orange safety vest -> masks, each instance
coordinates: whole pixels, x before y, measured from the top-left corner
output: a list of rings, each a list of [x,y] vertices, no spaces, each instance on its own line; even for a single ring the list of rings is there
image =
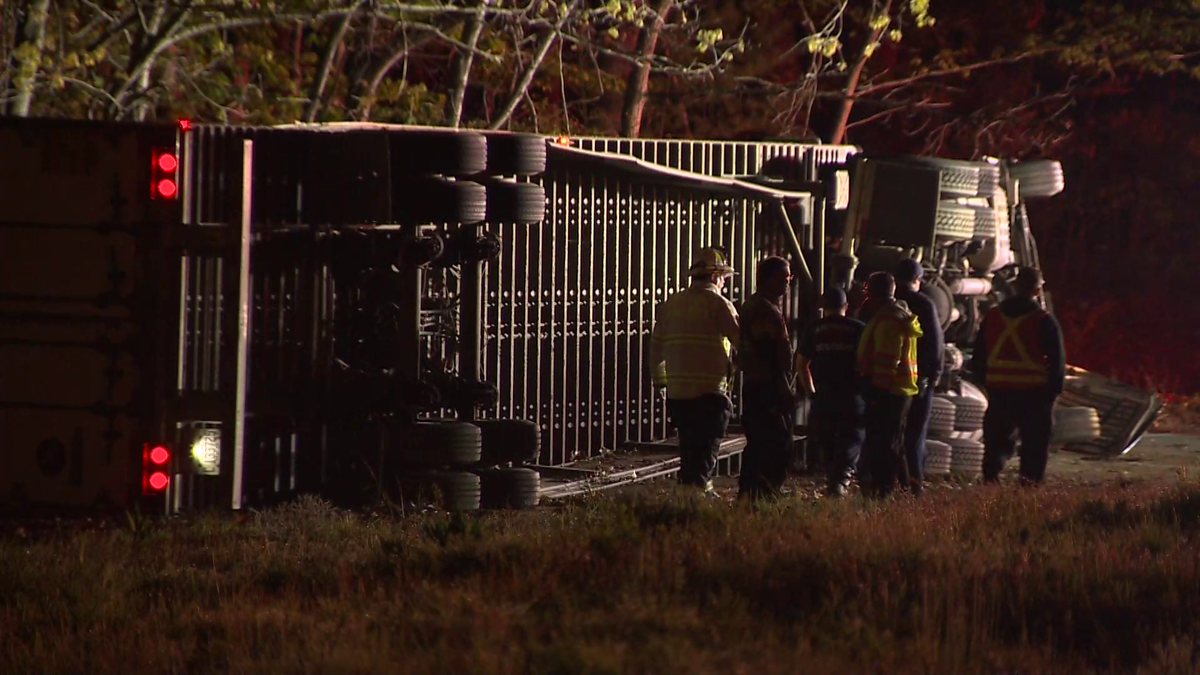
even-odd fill
[[[1046,385],[1048,381],[1046,358],[1040,337],[1040,325],[1047,312],[1039,308],[1016,317],[1010,317],[1004,314],[999,307],[993,307],[986,316],[985,339],[988,351],[985,386],[990,389],[1024,390]]]
[[[858,372],[870,377],[872,386],[897,394],[912,396],[918,394],[917,377],[917,338],[922,335],[916,315],[910,315],[905,319],[896,316],[887,308],[880,308],[865,329],[858,347]]]

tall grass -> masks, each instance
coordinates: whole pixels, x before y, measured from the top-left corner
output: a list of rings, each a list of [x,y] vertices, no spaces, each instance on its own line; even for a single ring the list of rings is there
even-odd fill
[[[993,489],[931,492],[918,502],[790,502],[754,510],[680,496],[594,499],[555,510],[461,518],[432,513],[397,520],[346,514],[313,499],[241,520],[215,516],[117,529],[4,535],[0,543],[0,672],[435,672],[439,673],[812,672],[1200,672],[1200,521],[1200,487]]]

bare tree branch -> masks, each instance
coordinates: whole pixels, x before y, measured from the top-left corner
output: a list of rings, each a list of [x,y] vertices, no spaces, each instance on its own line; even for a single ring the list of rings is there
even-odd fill
[[[305,122],[314,122],[321,106],[321,102],[333,63],[335,53],[343,43],[351,22],[360,8],[365,4],[365,0],[356,0],[345,15],[341,18],[322,55],[317,72],[310,89],[309,101],[304,114]]]
[[[459,53],[455,66],[454,85],[446,104],[446,124],[452,128],[458,129],[461,122],[462,108],[470,78],[472,64],[479,38],[484,27],[484,14],[490,0],[479,0],[478,12],[467,20],[466,29],[466,39],[465,43],[468,49]]]
[[[557,37],[561,35],[562,28],[579,6],[580,0],[571,0],[570,4],[560,10],[560,14],[554,25],[541,36],[529,65],[524,69],[519,80],[516,84],[499,116],[489,125],[489,129],[499,129],[506,125],[521,101],[527,97],[528,89]]]

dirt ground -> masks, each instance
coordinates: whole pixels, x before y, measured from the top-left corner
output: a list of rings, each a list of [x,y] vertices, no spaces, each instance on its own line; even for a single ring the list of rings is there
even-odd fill
[[[1047,483],[1073,484],[1084,486],[1117,483],[1175,483],[1181,480],[1200,478],[1200,429],[1190,429],[1188,433],[1154,433],[1145,435],[1141,441],[1125,455],[1114,458],[1097,457],[1066,451],[1052,452],[1047,469]],[[822,477],[814,474],[793,474],[784,490],[806,498],[821,499]],[[671,489],[674,477],[644,482],[620,488],[621,492],[659,492]],[[717,490],[726,500],[733,500],[737,491],[737,479],[733,477],[720,477],[715,480]],[[930,483],[930,489],[967,489],[971,482],[957,479],[935,478]],[[1015,458],[1006,467],[1007,480],[1015,480],[1018,462]]]
[[[1114,480],[1149,481],[1174,481],[1179,479],[1200,477],[1200,431],[1188,434],[1174,433],[1160,433],[1148,434],[1131,450],[1123,456],[1110,459],[1100,458],[1069,452],[1059,452],[1052,455],[1048,468],[1048,474],[1058,480],[1092,483]]]

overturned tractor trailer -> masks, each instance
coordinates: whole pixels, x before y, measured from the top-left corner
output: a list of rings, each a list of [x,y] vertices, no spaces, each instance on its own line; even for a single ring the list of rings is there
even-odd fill
[[[946,358],[956,367],[982,312],[1005,295],[1008,263],[1037,264],[1020,193],[1053,193],[1056,164],[961,163],[915,158],[873,158],[852,147],[744,142],[577,139],[369,124],[245,127],[0,119],[0,445],[0,511],[139,508],[170,513],[195,508],[245,508],[312,492],[350,503],[411,496],[433,486],[451,508],[531,505],[543,496],[596,485],[599,472],[573,468],[627,445],[660,443],[670,432],[662,402],[653,395],[644,358],[658,303],[685,285],[692,250],[723,245],[741,274],[727,290],[736,303],[751,294],[754,263],[767,255],[788,255],[799,273],[785,309],[796,330],[816,317],[816,296],[829,282],[849,286],[904,254],[922,257],[952,345]],[[1122,452],[1136,442],[1158,409],[1154,397],[1078,371],[1063,401],[1098,415],[1075,423],[1075,441],[1101,453]],[[965,459],[973,454],[983,394],[954,366],[943,383],[934,427]],[[539,474],[566,481],[547,490]]]

